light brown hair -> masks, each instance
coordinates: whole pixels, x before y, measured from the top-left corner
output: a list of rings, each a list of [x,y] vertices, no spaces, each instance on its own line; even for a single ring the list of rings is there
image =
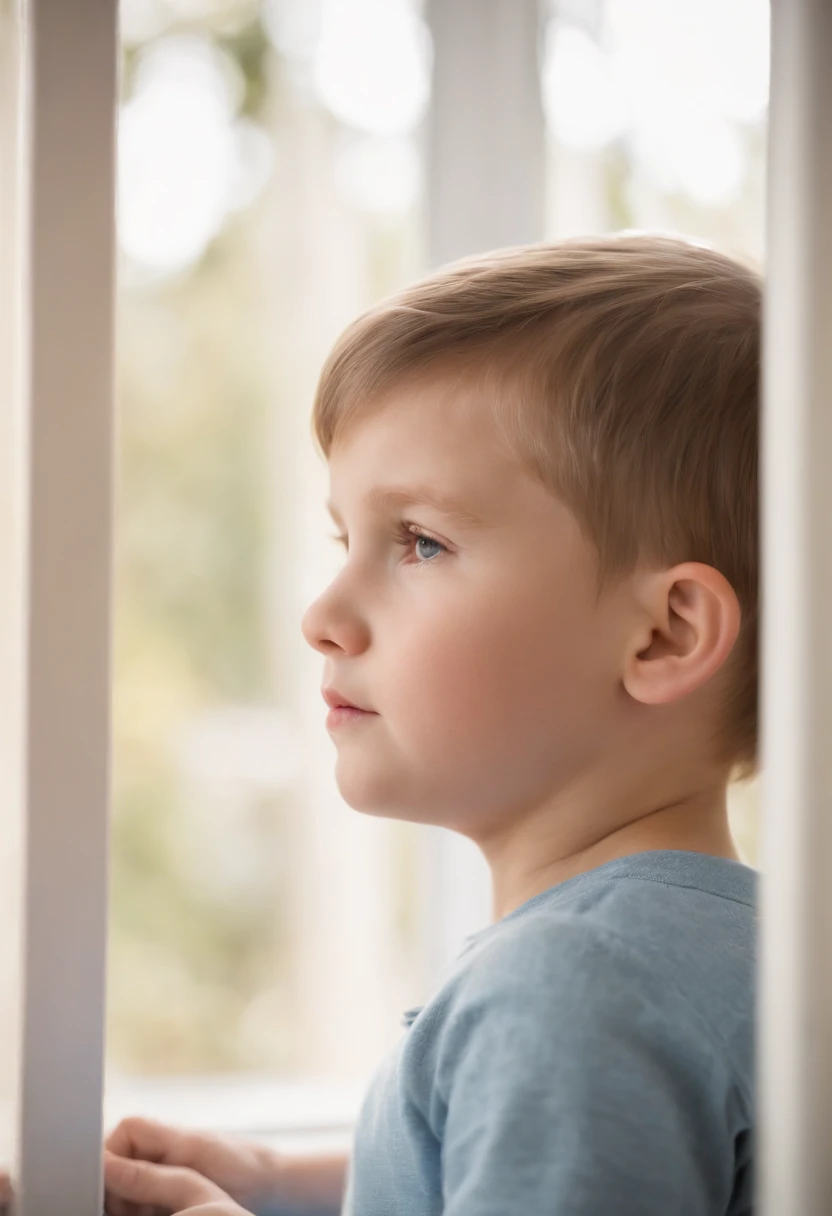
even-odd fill
[[[740,635],[728,660],[729,690],[712,735],[719,759],[734,768],[734,777],[750,776],[757,766],[758,639],[758,439],[761,279],[757,271],[709,248],[663,236],[623,235],[581,239],[502,250],[452,264],[365,312],[343,333],[323,367],[313,411],[313,430],[325,457],[349,423],[405,378],[445,368],[479,382],[505,437],[533,475],[571,508],[599,555],[599,591],[643,562],[660,567],[693,560],[715,566],[733,585],[743,614]]]

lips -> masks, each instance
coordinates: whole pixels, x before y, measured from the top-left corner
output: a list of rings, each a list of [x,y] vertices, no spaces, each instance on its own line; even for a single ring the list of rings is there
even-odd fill
[[[324,687],[321,692],[329,708],[326,720],[326,728],[331,733],[348,727],[349,725],[366,721],[378,715],[374,712],[358,705],[338,690],[332,687]]]
[[[330,709],[347,708],[361,710],[365,712],[373,712],[358,704],[347,697],[338,690],[328,686],[321,689],[323,697]]]

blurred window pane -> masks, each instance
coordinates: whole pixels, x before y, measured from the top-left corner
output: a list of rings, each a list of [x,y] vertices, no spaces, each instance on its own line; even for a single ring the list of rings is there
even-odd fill
[[[422,159],[415,138],[429,90],[429,40],[417,7],[404,0],[339,4],[233,2],[209,6],[125,0],[119,208],[121,275],[119,350],[120,492],[117,521],[112,914],[109,1007],[109,1080],[266,1073],[288,1082],[324,1080],[350,1094],[399,1031],[400,1011],[422,992],[417,828],[364,820],[342,804],[332,778],[334,752],[324,729],[320,661],[299,635],[302,610],[335,570],[339,558],[325,511],[326,472],[310,441],[309,416],[319,364],[350,318],[421,271]]]

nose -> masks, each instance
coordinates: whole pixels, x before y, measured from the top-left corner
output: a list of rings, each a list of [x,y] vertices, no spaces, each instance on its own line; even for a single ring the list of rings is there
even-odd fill
[[[347,595],[340,579],[336,579],[306,610],[303,616],[301,627],[303,635],[309,645],[323,655],[330,655],[339,651],[349,655],[360,654],[369,644],[369,630],[367,624]]]

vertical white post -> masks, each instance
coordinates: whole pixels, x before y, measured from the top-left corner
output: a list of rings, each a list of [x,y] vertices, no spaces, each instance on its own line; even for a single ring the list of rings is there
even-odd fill
[[[29,0],[25,6],[22,394],[27,429],[24,463],[27,560],[24,579],[25,712],[22,766],[26,815],[21,1070],[19,1117],[18,1212],[21,1216],[99,1216],[101,1209],[101,1143],[110,725],[110,571],[111,567],[115,127],[118,53],[116,0]]]
[[[763,493],[763,814],[764,822],[760,1050],[761,1128],[758,1179],[763,1216],[827,1216],[832,1198],[832,750],[832,634],[829,617],[832,594],[832,296],[832,141],[829,124],[832,113],[832,7],[827,0],[777,0],[773,3],[767,290],[764,320]]]
[[[427,134],[427,227],[428,261],[433,267],[466,255],[544,239],[545,129],[541,100],[539,62],[542,13],[538,0],[429,0],[427,12],[434,48],[432,95]],[[425,829],[426,902],[429,918],[426,967],[432,979],[455,957],[465,936],[486,925],[490,918],[490,886],[484,861],[470,842],[438,829]]]
[[[539,0],[429,0],[427,12],[434,48],[432,99],[428,120],[427,187],[428,257],[433,266],[470,254],[542,239],[544,224],[545,132],[540,92],[539,54],[543,19]]]
[[[23,707],[22,619],[23,504],[22,483],[22,411],[20,407],[20,217],[21,155],[20,124],[21,100],[21,9],[19,0],[0,0],[0,960],[0,1168],[8,1169],[17,1132],[15,1102],[18,1073],[21,887],[23,813],[21,747]]]

